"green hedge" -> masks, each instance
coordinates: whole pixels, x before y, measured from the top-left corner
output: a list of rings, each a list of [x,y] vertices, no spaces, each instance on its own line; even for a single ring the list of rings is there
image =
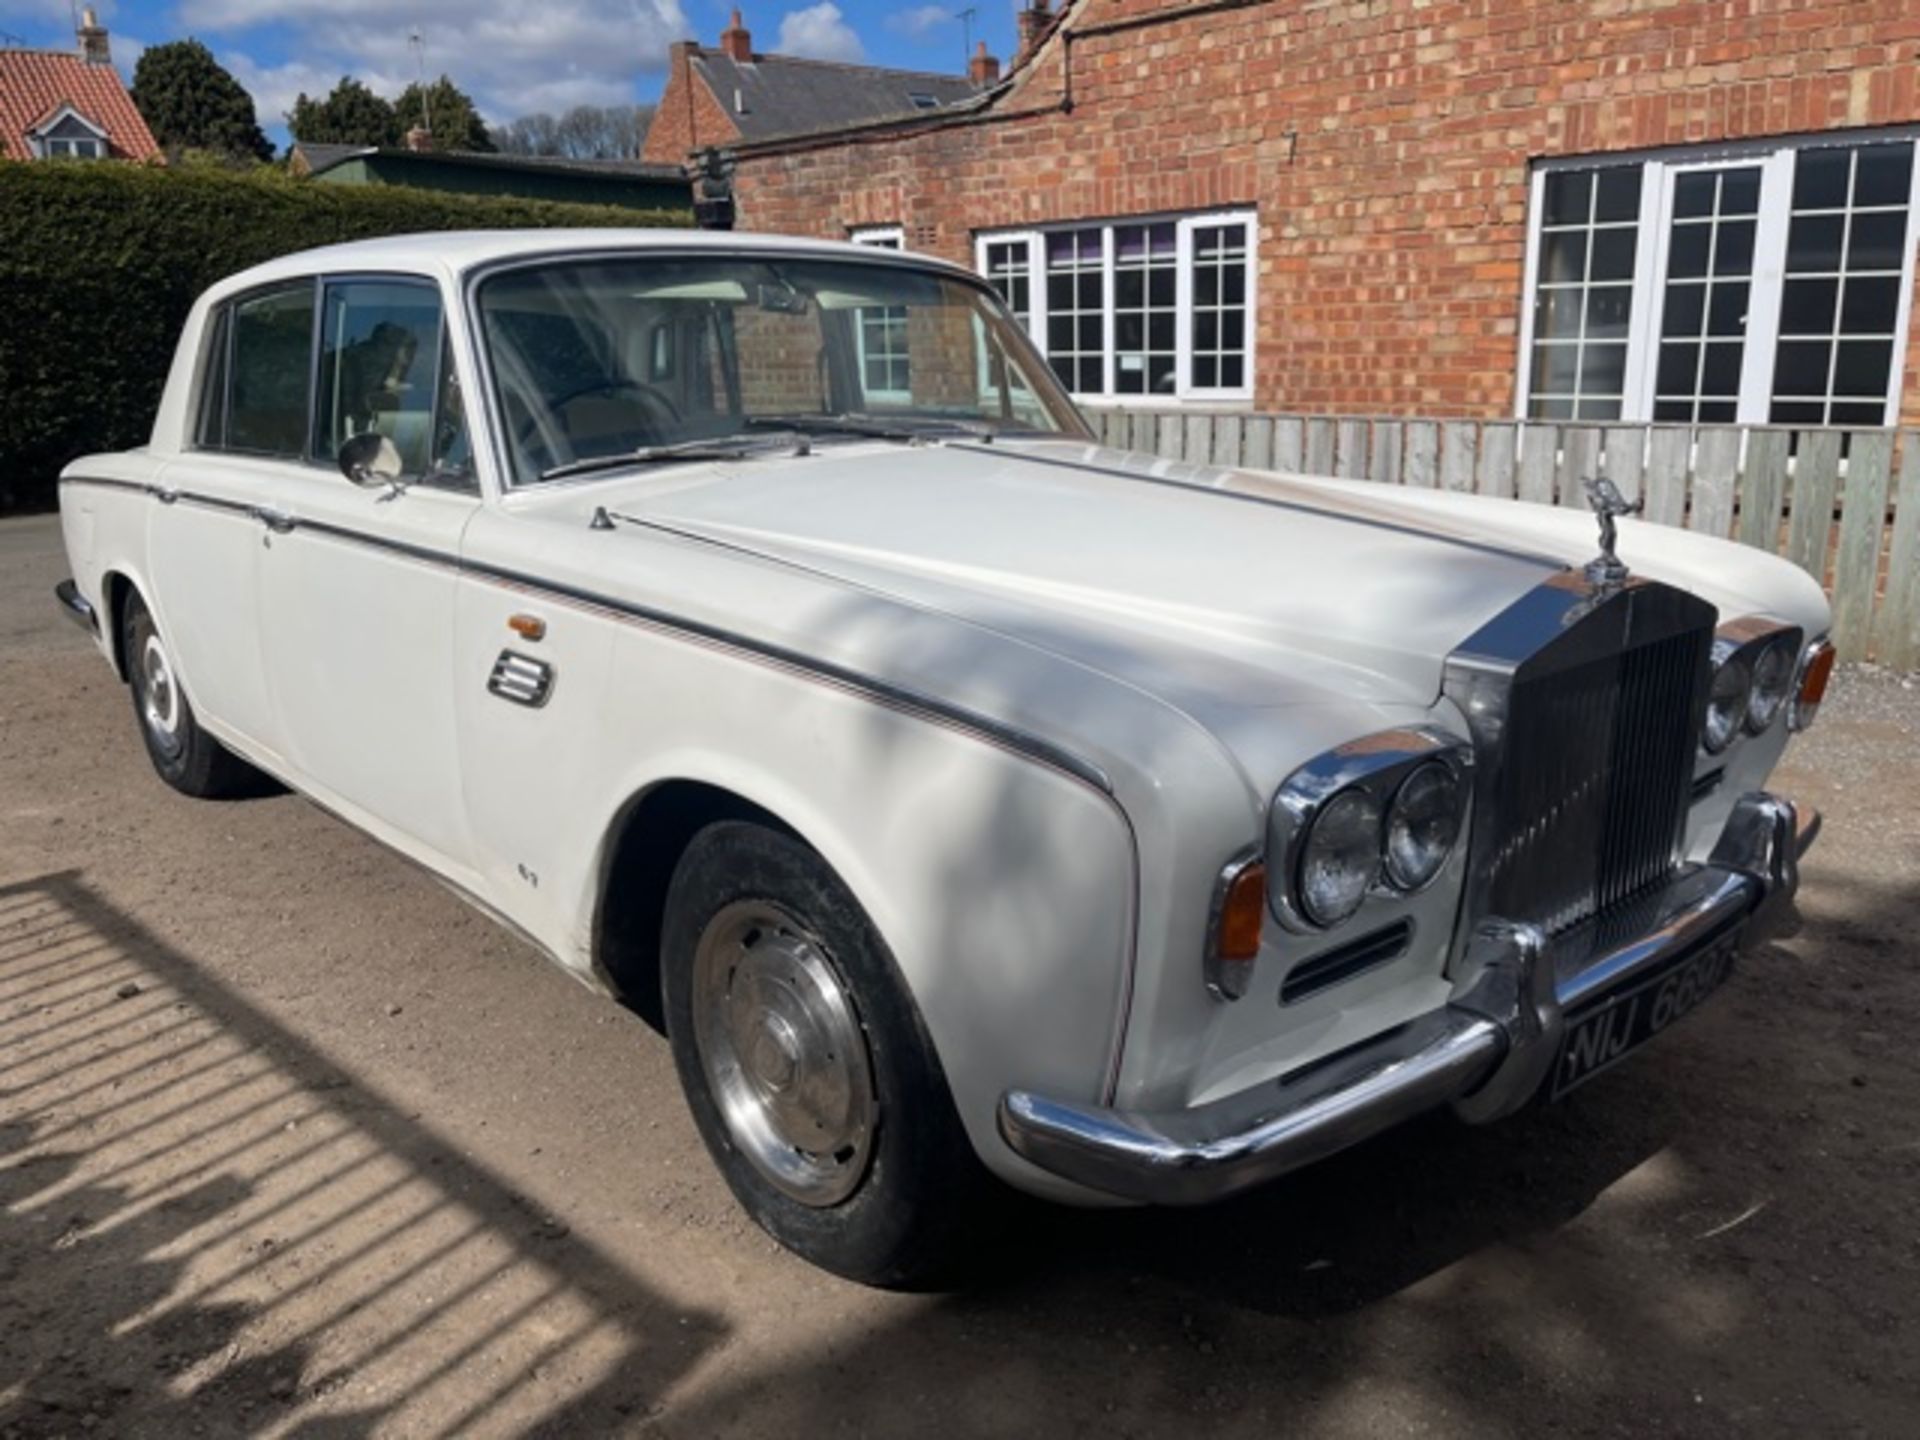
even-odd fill
[[[225,276],[279,255],[356,238],[422,231],[493,228],[686,225],[686,214],[299,182],[276,171],[171,170],[110,163],[0,163],[0,510],[49,506],[61,466],[80,454],[145,444],[181,326],[196,295]]]

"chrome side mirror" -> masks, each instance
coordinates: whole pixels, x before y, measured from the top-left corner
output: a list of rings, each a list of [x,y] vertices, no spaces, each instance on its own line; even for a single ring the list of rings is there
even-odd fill
[[[397,497],[406,488],[399,482],[403,469],[402,456],[391,439],[373,431],[350,437],[337,448],[337,461],[344,476],[360,488],[385,490],[384,500]]]

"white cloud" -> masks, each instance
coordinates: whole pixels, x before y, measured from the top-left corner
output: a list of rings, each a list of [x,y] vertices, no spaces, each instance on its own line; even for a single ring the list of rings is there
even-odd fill
[[[535,6],[520,0],[419,0],[397,7],[389,0],[181,0],[177,13],[181,30],[201,35],[253,96],[263,125],[278,125],[298,93],[325,94],[344,75],[351,75],[391,99],[417,76],[408,36],[416,25],[423,36],[427,76],[445,73],[474,98],[484,118],[496,124],[538,110],[558,111],[579,103],[631,103],[643,73],[665,69],[668,44],[691,33],[679,0],[554,0]],[[292,58],[272,65],[256,59],[266,38],[253,33],[269,26]]]
[[[940,4],[928,4],[894,12],[888,15],[883,23],[890,32],[916,42],[925,42],[938,37],[956,22],[956,14]]]
[[[855,62],[864,59],[864,48],[858,36],[846,22],[839,7],[830,0],[820,0],[815,4],[787,14],[781,19],[777,49],[781,54],[825,60]]]

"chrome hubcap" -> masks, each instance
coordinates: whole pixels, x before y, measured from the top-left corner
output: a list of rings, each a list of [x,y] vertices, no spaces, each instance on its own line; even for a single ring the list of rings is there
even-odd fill
[[[722,908],[707,925],[695,953],[692,999],[696,1041],[708,1085],[738,1149],[769,1182],[797,1201],[817,1208],[832,1205],[852,1194],[866,1171],[878,1112],[864,1032],[850,997],[819,941],[790,916],[765,901],[743,901]]]
[[[161,740],[174,740],[179,721],[179,694],[166,653],[157,635],[148,634],[141,656],[144,699],[143,712],[147,725]]]

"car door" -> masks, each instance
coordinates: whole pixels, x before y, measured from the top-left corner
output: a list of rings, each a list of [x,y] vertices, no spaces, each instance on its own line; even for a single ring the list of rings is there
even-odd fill
[[[472,858],[462,794],[451,672],[453,610],[461,535],[479,506],[479,491],[464,454],[464,430],[438,286],[424,277],[327,277],[320,289],[311,464],[280,493],[284,510],[259,579],[266,663],[276,717],[289,757],[312,794],[427,862],[464,873]],[[345,440],[371,432],[387,437],[400,455],[401,477],[393,487],[356,485],[341,472],[336,457]]]
[[[283,742],[277,727],[266,672],[258,602],[260,571],[272,538],[257,516],[272,505],[280,481],[304,467],[316,285],[311,279],[296,279],[240,295],[214,311],[205,328],[192,447],[161,471],[149,526],[147,598],[174,657],[190,701],[208,729],[267,759],[279,759]]]

